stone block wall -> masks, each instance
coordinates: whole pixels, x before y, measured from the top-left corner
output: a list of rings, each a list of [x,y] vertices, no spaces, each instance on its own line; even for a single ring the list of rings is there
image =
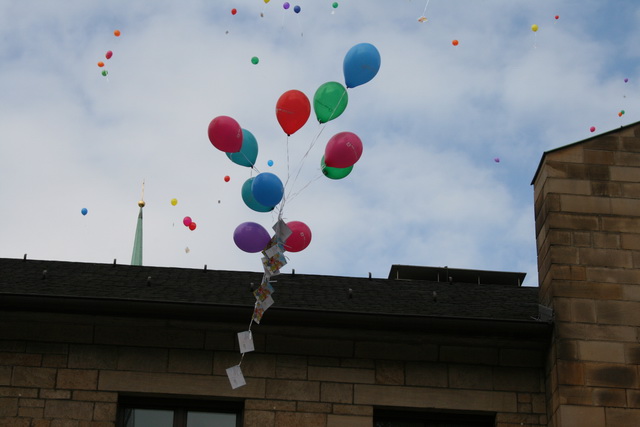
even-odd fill
[[[534,183],[536,225],[541,303],[553,307],[555,314],[555,328],[552,348],[548,356],[548,404],[551,427],[582,426],[625,426],[640,425],[640,374],[638,367],[640,356],[640,126],[636,125],[546,153]]]
[[[245,355],[241,366],[248,385],[231,390],[225,370],[240,361],[236,336],[247,325],[134,318],[14,312],[0,313],[0,426],[21,427],[111,427],[115,425],[119,396],[133,393],[151,396],[234,399],[244,402],[243,424],[247,427],[372,427],[375,407],[417,408],[495,413],[497,427],[528,426],[541,427],[547,424],[544,385],[544,346],[539,343],[493,337],[477,337],[427,334],[423,331],[401,332],[280,326],[258,325],[253,333],[256,350]],[[603,395],[603,399],[617,398]]]

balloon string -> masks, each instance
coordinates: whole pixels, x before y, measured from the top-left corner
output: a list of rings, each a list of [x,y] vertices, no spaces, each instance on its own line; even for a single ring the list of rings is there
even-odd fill
[[[430,0],[427,0],[426,5],[425,3],[425,8],[424,8],[422,16],[426,16],[425,13],[426,15],[426,11],[429,4]]]

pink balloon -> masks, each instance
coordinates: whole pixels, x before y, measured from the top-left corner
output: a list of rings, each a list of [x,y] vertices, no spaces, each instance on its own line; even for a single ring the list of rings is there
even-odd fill
[[[242,129],[236,120],[227,116],[218,116],[211,121],[208,128],[208,137],[213,146],[222,151],[228,153],[232,153],[239,152],[242,146],[243,136]]]
[[[183,220],[183,224],[187,227],[189,227],[192,222],[192,220],[189,216],[185,216]]]
[[[590,127],[590,132],[593,132],[597,129],[593,126]]]
[[[304,223],[299,221],[292,221],[287,223],[287,226],[291,229],[292,233],[287,239],[284,244],[285,250],[291,252],[299,252],[307,248],[311,241],[312,235],[310,228]]]
[[[106,59],[110,59],[112,56],[113,55],[112,51],[107,51],[105,55]]]
[[[353,133],[349,132],[341,132],[330,138],[325,149],[325,165],[330,167],[339,168],[346,168],[355,164],[361,156],[363,151],[363,146],[359,137]]]

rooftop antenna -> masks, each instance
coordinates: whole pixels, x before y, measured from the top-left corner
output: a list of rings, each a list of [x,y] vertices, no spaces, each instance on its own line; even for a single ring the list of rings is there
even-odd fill
[[[137,222],[132,256],[131,261],[131,265],[142,266],[143,240],[143,209],[145,205],[144,198],[144,179],[142,185],[142,193],[140,201],[138,201],[139,211]]]

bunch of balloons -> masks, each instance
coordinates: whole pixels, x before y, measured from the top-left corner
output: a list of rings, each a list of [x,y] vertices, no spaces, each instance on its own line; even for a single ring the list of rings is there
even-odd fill
[[[114,53],[110,50],[105,53],[105,56],[106,60],[110,60]],[[101,75],[106,77],[108,75],[108,71],[106,69],[102,69]],[[103,68],[106,64],[102,61],[98,61],[100,62],[97,62],[98,67]],[[114,30],[114,36],[119,37],[121,34],[120,30]]]
[[[189,216],[185,216],[183,220],[183,225],[193,231],[196,229],[197,225]]]
[[[361,43],[352,47],[346,54],[343,64],[344,84],[333,81],[322,84],[315,92],[312,104],[307,96],[301,91],[294,89],[284,92],[276,102],[276,119],[286,135],[291,136],[306,124],[311,114],[312,105],[318,124],[324,124],[337,118],[345,111],[348,103],[347,89],[354,88],[370,81],[378,73],[381,61],[379,51],[370,43]],[[208,136],[212,145],[219,150],[225,152],[228,158],[238,165],[255,169],[258,152],[258,142],[251,132],[242,128],[236,120],[228,116],[217,116],[209,123]],[[346,177],[352,170],[354,165],[361,157],[363,150],[362,141],[355,133],[344,131],[334,135],[328,140],[321,161],[321,170],[326,177],[336,180]],[[269,172],[262,172],[247,179],[242,186],[241,197],[246,206],[257,212],[271,212],[283,201],[285,189],[283,183],[277,175]],[[233,237],[235,244],[243,251],[253,253],[263,251],[274,239],[264,227],[254,222],[244,222],[235,229]],[[308,226],[299,220],[285,223],[292,233],[282,242],[284,251],[297,252],[303,250],[310,244],[312,234]]]

